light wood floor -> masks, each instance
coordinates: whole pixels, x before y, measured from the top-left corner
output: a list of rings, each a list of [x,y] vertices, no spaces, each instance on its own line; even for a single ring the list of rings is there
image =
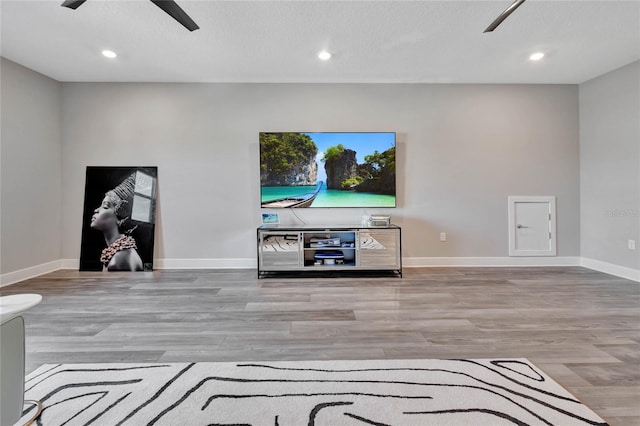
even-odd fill
[[[110,362],[291,360],[526,357],[613,425],[640,425],[640,284],[578,267],[562,268],[406,268],[404,278],[256,279],[256,270],[212,271],[158,271],[151,273],[87,273],[60,271],[0,289],[2,295],[37,291],[44,296],[44,302],[27,312],[27,371],[31,371],[43,363]]]

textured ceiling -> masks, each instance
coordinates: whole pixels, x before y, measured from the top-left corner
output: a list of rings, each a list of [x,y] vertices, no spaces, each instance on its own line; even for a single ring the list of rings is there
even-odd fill
[[[484,29],[512,0],[478,1],[201,1],[177,0],[202,29],[190,33],[148,0],[128,1],[89,0],[75,11],[61,6],[62,1],[1,0],[1,55],[60,81],[173,82],[356,82],[394,83],[413,82],[439,83],[580,83],[636,60],[640,59],[640,1],[554,1],[528,0],[493,33],[482,34]],[[543,51],[548,56],[542,61],[534,64],[527,59],[533,51]],[[325,48],[334,55],[329,62],[318,61],[316,54]],[[107,60],[99,52],[108,48],[120,54],[116,60]]]

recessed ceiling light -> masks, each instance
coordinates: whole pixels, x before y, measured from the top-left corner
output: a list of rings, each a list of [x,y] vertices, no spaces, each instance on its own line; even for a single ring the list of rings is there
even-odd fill
[[[117,57],[117,55],[114,51],[108,50],[103,50],[102,53],[102,55],[108,58],[112,59]]]
[[[326,61],[330,59],[331,58],[331,54],[327,51],[325,50],[323,50],[319,52],[318,57],[321,60]]]
[[[545,54],[541,52],[538,52],[531,54],[529,58],[532,61],[538,61],[544,58]]]

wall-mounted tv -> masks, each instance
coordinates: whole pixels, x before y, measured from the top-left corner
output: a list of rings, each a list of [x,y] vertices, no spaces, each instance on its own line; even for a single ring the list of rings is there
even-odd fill
[[[396,138],[394,132],[350,132],[346,133],[328,132],[313,133],[297,132],[262,132],[259,134],[260,158],[261,208],[339,207],[368,208],[396,207],[396,159],[395,152]]]

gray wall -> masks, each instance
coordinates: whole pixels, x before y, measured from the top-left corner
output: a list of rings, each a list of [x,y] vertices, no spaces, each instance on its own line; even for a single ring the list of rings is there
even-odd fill
[[[557,195],[558,214],[558,256],[579,256],[579,159],[578,88],[574,85],[458,85],[174,84],[64,83],[62,96],[63,130],[63,258],[78,259],[86,165],[157,165],[159,169],[159,212],[156,241],[156,259],[255,259],[255,228],[259,223],[258,131],[396,131],[398,135],[398,209],[375,210],[392,214],[394,222],[404,226],[403,253],[405,257],[508,256],[507,195]],[[299,210],[301,218],[310,223],[359,223],[363,209]],[[289,210],[280,213],[284,222],[296,222]],[[437,240],[440,232],[448,232],[449,241],[442,243]]]
[[[0,152],[1,162],[0,183],[1,205],[0,234],[0,274],[11,272],[61,259],[62,224],[61,213],[61,106],[61,84],[51,79],[1,57],[0,71],[1,77],[1,141]]]
[[[581,256],[588,258],[636,269],[640,268],[640,61],[631,64],[579,85],[580,129]],[[635,239],[637,247],[635,251],[628,249],[628,239]]]

